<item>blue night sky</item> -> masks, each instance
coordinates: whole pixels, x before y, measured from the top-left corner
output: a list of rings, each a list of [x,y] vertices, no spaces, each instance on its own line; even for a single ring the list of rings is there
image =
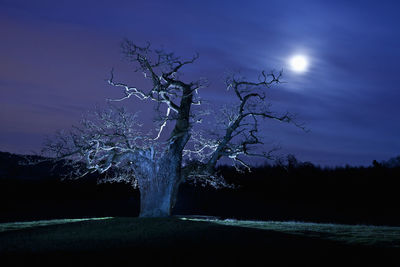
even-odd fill
[[[151,1],[59,1],[55,0],[41,1],[0,0],[0,151],[23,153],[39,151],[46,136],[77,123],[84,112],[104,103],[106,98],[121,96],[121,92],[107,84],[111,68],[115,68],[115,78],[119,81],[142,84],[132,76],[132,66],[122,59],[120,43],[125,37],[141,45],[148,41],[156,47],[162,47],[185,57],[191,57],[196,51],[201,55],[195,66],[188,69],[187,77],[208,77],[211,86],[202,90],[202,98],[228,104],[231,96],[224,87],[223,78],[226,71],[239,71],[251,79],[261,70],[283,70],[285,83],[271,88],[268,95],[274,109],[298,113],[298,119],[305,123],[310,132],[306,133],[293,126],[267,122],[263,126],[266,140],[282,145],[281,153],[293,153],[300,161],[310,161],[321,166],[352,165],[369,165],[374,160],[386,160],[400,154],[400,73],[400,1],[307,1],[266,1]],[[289,58],[297,54],[305,55],[309,60],[309,69],[303,73],[295,73],[289,66]],[[132,99],[127,102],[133,110],[146,108]]]

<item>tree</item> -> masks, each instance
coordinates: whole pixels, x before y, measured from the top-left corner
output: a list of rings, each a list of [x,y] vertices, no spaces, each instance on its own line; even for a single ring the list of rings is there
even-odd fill
[[[258,153],[255,147],[263,144],[259,132],[259,119],[270,119],[302,126],[295,123],[291,114],[275,115],[270,109],[270,105],[266,104],[265,88],[280,82],[281,73],[272,73],[261,72],[256,83],[236,74],[227,75],[226,88],[231,91],[236,99],[235,105],[229,108],[225,107],[222,111],[224,118],[218,125],[223,125],[219,132],[208,132],[201,129],[200,122],[208,116],[200,109],[203,101],[199,96],[199,89],[208,85],[205,79],[189,82],[181,80],[182,69],[198,60],[198,54],[188,60],[183,60],[172,53],[168,53],[163,50],[152,50],[149,44],[143,48],[127,40],[122,44],[123,52],[137,67],[136,71],[142,72],[145,79],[151,81],[151,87],[147,90],[115,81],[113,70],[108,83],[112,86],[123,89],[124,97],[111,100],[119,102],[129,98],[133,98],[154,103],[157,116],[155,134],[141,132],[137,114],[131,114],[125,108],[111,107],[107,110],[95,112],[93,117],[86,118],[70,132],[58,134],[56,138],[47,144],[46,150],[51,152],[56,158],[75,165],[73,177],[81,177],[90,172],[109,173],[105,179],[109,181],[125,181],[140,189],[140,217],[158,217],[169,216],[175,203],[179,185],[185,180],[199,181],[214,186],[227,185],[215,170],[219,159],[226,157],[231,159],[237,168],[251,168],[246,162],[247,157],[261,157],[270,158],[273,150]],[[173,128],[167,139],[163,140],[162,135],[168,123],[172,124]]]

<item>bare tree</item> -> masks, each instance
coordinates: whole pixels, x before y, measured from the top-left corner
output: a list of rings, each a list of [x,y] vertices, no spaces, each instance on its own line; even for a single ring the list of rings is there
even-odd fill
[[[265,89],[280,81],[281,74],[261,72],[257,81],[253,82],[234,74],[227,76],[226,87],[236,97],[235,106],[221,110],[225,118],[218,124],[224,126],[220,131],[211,133],[201,132],[201,127],[195,126],[205,118],[200,106],[202,102],[198,94],[200,89],[208,84],[204,79],[185,83],[181,78],[182,68],[197,61],[198,55],[188,60],[183,60],[172,53],[168,53],[162,50],[153,50],[149,45],[141,47],[129,41],[124,41],[122,47],[125,54],[137,67],[136,71],[142,72],[145,79],[151,81],[151,86],[147,90],[115,81],[113,70],[108,84],[122,89],[124,97],[111,100],[117,102],[130,98],[153,102],[158,116],[155,133],[142,133],[137,114],[131,114],[122,108],[111,107],[109,110],[96,112],[94,117],[85,119],[68,134],[63,133],[47,144],[46,149],[56,155],[56,159],[62,159],[85,167],[75,169],[74,177],[80,177],[89,172],[112,173],[106,179],[113,181],[125,181],[140,189],[140,217],[158,217],[169,216],[175,203],[179,186],[185,179],[197,181],[217,187],[225,184],[223,179],[216,173],[216,167],[219,160],[224,157],[231,159],[236,167],[244,167],[250,170],[250,166],[246,161],[247,157],[261,157],[270,158],[273,151],[261,152],[255,148],[263,143],[259,133],[259,121],[263,119],[272,119],[282,122],[293,123],[293,116],[289,113],[277,115],[270,111],[270,105],[266,104]],[[167,138],[161,138],[169,122],[174,127]]]

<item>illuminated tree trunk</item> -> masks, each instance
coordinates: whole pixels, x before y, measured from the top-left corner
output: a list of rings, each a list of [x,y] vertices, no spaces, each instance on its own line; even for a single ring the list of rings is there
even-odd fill
[[[140,217],[166,217],[171,215],[172,208],[176,201],[176,195],[175,190],[179,189],[179,180],[176,173],[158,173],[157,176],[153,178],[148,182],[140,186]]]
[[[178,117],[174,128],[169,139],[169,145],[167,146],[163,155],[155,164],[153,171],[153,177],[145,177],[147,178],[140,189],[141,193],[141,205],[140,217],[162,217],[169,216],[176,201],[179,186],[182,181],[181,168],[182,170],[182,152],[186,144],[190,138],[189,129],[190,129],[189,116],[193,97],[191,87],[186,85],[182,87],[183,95],[180,102]]]
[[[177,195],[181,181],[181,165],[182,159],[179,144],[173,144],[170,149],[157,163],[154,172],[148,174],[149,176],[142,180],[141,184],[139,184],[140,190],[140,217],[166,217],[171,215],[172,208],[175,204]]]
[[[158,187],[153,184],[149,184],[141,188],[140,193],[140,217],[165,217],[170,216],[172,207],[171,203],[171,199],[172,193],[171,186],[167,185]]]

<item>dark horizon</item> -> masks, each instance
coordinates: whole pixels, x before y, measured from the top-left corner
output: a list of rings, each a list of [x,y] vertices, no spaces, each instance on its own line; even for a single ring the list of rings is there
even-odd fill
[[[230,102],[222,82],[224,73],[228,70],[240,71],[252,79],[262,70],[284,70],[283,83],[267,92],[274,109],[298,114],[298,118],[312,132],[306,133],[289,125],[280,125],[265,121],[266,143],[273,142],[282,146],[281,154],[293,154],[301,161],[308,161],[321,166],[370,166],[373,160],[387,160],[400,154],[400,124],[399,87],[400,36],[398,29],[400,18],[397,14],[400,4],[396,1],[331,2],[313,1],[292,2],[288,1],[255,1],[245,5],[227,1],[192,3],[185,1],[151,1],[134,3],[130,1],[70,1],[66,2],[5,0],[0,3],[0,29],[2,38],[0,45],[0,151],[22,154],[39,151],[46,136],[51,136],[57,129],[67,129],[78,122],[83,113],[105,103],[105,98],[119,97],[122,93],[106,84],[113,67],[117,80],[142,85],[142,80],[137,82],[131,77],[132,67],[121,58],[120,43],[125,37],[141,44],[150,41],[155,48],[162,47],[184,57],[190,57],[198,51],[201,57],[188,71],[187,77],[208,77],[211,85],[200,93],[204,99],[213,100],[221,104]],[[294,72],[288,64],[290,57],[299,54],[307,56],[310,67],[303,73]],[[126,106],[144,106],[133,100],[127,100]],[[150,121],[152,116],[145,116],[144,121]]]

